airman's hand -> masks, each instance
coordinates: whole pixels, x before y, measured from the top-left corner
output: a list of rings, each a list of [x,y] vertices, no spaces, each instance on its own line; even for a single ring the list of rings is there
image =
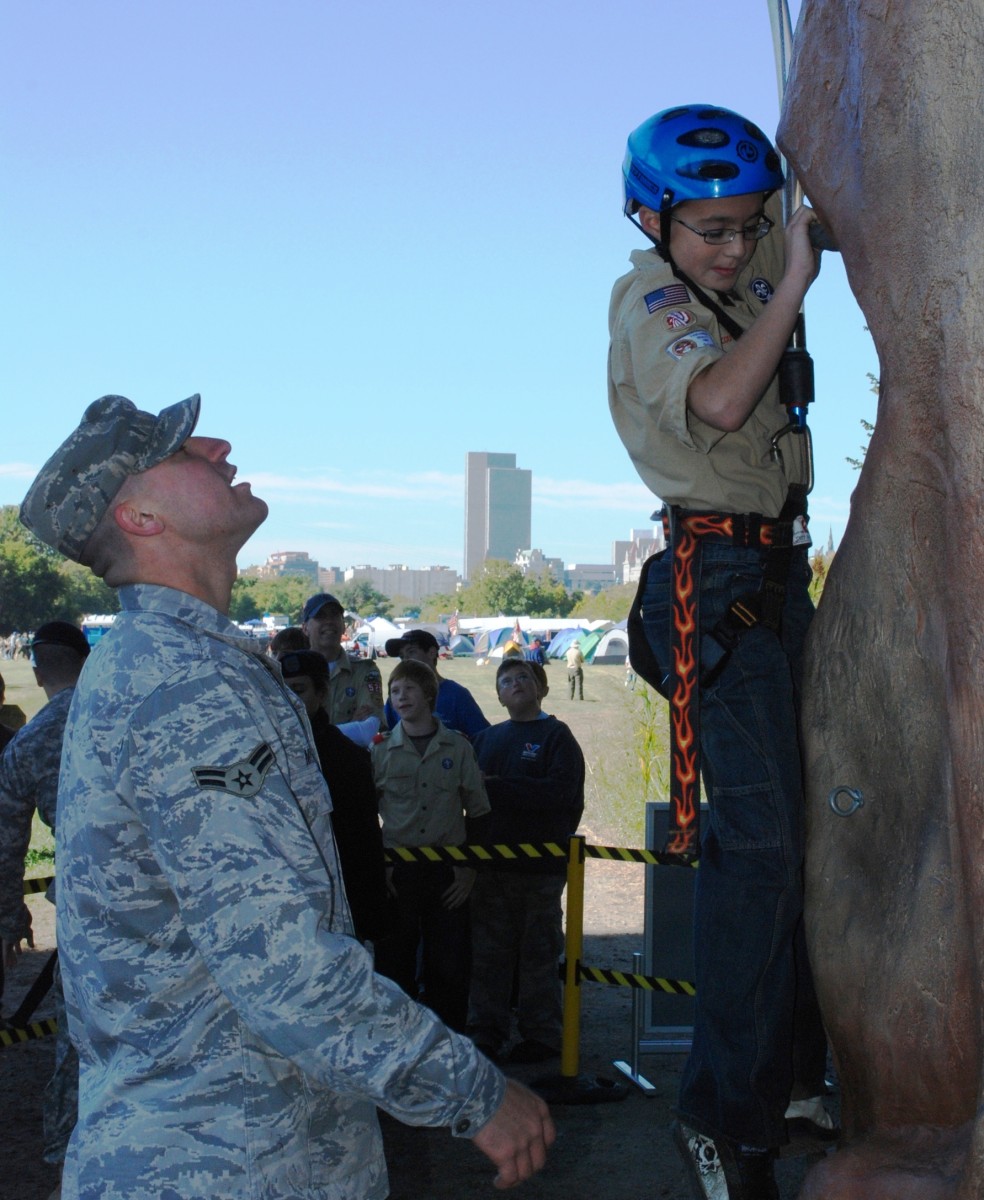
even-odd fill
[[[493,1116],[473,1138],[474,1143],[499,1169],[493,1185],[498,1189],[509,1189],[526,1180],[543,1167],[548,1149],[555,1140],[556,1132],[548,1107],[540,1097],[514,1080],[508,1080],[502,1104]]]

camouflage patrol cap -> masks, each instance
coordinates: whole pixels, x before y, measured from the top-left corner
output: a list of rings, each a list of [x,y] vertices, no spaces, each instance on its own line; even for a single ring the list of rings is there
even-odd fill
[[[19,510],[22,523],[42,541],[74,561],[80,561],[86,543],[128,477],[145,471],[177,452],[191,434],[199,416],[200,396],[196,394],[153,415],[138,409],[128,398],[108,394],[89,405],[79,426],[54,453],[34,480]]]

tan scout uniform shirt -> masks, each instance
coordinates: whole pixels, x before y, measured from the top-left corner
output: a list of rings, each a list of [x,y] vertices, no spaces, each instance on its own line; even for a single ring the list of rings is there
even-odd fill
[[[468,738],[447,728],[436,718],[438,729],[421,756],[400,723],[384,741],[372,745],[372,760],[385,846],[462,845],[466,839],[465,817],[474,818],[490,813],[490,805],[474,752]]]
[[[323,706],[333,724],[342,724],[352,720],[355,712],[364,705],[369,705],[385,729],[384,703],[381,676],[378,666],[372,660],[352,658],[343,650],[335,663],[329,665],[331,674]]]
[[[775,377],[742,428],[729,434],[705,424],[687,409],[687,392],[693,378],[735,345],[712,311],[701,305],[654,250],[632,252],[633,270],[615,282],[610,306],[609,403],[615,426],[641,478],[667,504],[702,511],[753,512],[777,518],[791,483],[803,478],[803,441],[799,436],[785,436],[780,443],[786,471],[770,457],[770,438],[788,422]],[[721,306],[743,330],[749,328],[783,275],[784,259],[779,197],[770,198],[766,212],[778,222],[768,236],[759,242],[733,293],[734,304]]]

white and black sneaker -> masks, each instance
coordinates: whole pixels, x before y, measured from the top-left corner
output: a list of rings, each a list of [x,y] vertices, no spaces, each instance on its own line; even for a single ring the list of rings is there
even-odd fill
[[[673,1127],[674,1141],[687,1169],[687,1174],[694,1200],[728,1200],[728,1189],[716,1146],[714,1140],[676,1121]]]

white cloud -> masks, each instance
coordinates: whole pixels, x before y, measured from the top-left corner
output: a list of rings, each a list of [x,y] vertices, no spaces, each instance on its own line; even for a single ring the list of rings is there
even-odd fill
[[[563,507],[637,512],[659,506],[657,500],[641,482],[600,483],[582,480],[559,480],[534,476],[533,483],[533,504],[553,508]]]
[[[0,478],[9,479],[22,479],[29,482],[37,475],[39,468],[31,464],[14,462],[15,463],[0,463]]]
[[[278,502],[304,503],[333,496],[373,499],[387,499],[448,502],[461,500],[463,493],[463,477],[431,472],[403,476],[396,482],[390,474],[384,479],[378,476],[366,475],[356,478],[326,477],[301,478],[259,472],[243,474],[243,478],[248,478],[257,494],[262,496],[267,491],[276,493]]]
[[[355,477],[336,474],[305,478],[259,472],[246,475],[259,495],[267,491],[275,493],[278,501],[301,503],[333,496],[372,499],[413,500],[464,503],[464,476],[438,472],[424,472],[404,475],[395,479],[389,474],[383,477],[377,473]],[[641,482],[600,483],[578,479],[563,480],[533,475],[533,501],[535,506],[637,511],[655,504],[653,496]]]

